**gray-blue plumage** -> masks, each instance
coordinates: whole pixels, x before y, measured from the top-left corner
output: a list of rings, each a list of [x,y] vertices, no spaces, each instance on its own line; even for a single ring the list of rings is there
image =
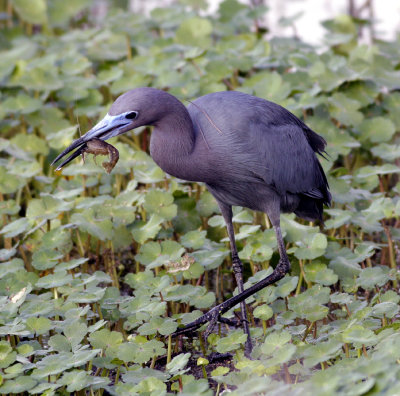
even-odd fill
[[[154,159],[166,172],[182,179],[205,182],[216,198],[228,204],[244,206],[256,210],[266,211],[266,207],[272,200],[279,200],[280,211],[293,212],[306,219],[322,219],[322,205],[331,202],[325,175],[315,153],[323,153],[326,144],[323,138],[316,134],[300,120],[281,106],[257,97],[234,91],[225,91],[206,95],[196,100],[187,107],[191,120],[184,116],[185,107],[177,100],[173,122],[167,117],[158,121],[151,140],[151,154]]]
[[[212,172],[208,185],[227,203],[265,211],[264,201],[270,199],[270,191],[279,195],[281,211],[297,212],[300,217],[311,219],[322,218],[322,204],[330,202],[327,180],[315,153],[323,153],[326,142],[291,113],[277,104],[239,92],[227,91],[207,95],[198,99],[187,107],[193,121],[197,141],[203,139],[207,141],[208,146],[205,150],[205,158],[210,167],[205,173]],[[237,183],[245,183],[247,188],[238,188]],[[236,185],[232,192],[232,184]]]
[[[114,102],[105,118],[91,130],[75,142],[56,158],[55,162],[75,148],[79,148],[61,167],[79,154],[80,147],[93,138],[105,140],[142,125],[154,125],[149,148],[151,156],[164,171],[179,178],[192,181],[204,182],[217,200],[226,223],[231,246],[233,270],[240,294],[214,308],[179,332],[188,331],[209,320],[211,327],[223,312],[240,302],[244,329],[248,336],[245,350],[249,354],[252,348],[244,300],[251,294],[283,277],[289,270],[290,266],[280,229],[280,212],[293,212],[305,219],[322,219],[323,205],[329,205],[331,200],[327,180],[316,154],[324,154],[325,140],[294,115],[279,105],[241,92],[229,91],[209,94],[195,100],[186,107],[173,96],[166,92],[147,87],[132,90],[122,95]],[[243,290],[242,264],[238,256],[232,222],[232,205],[238,205],[267,213],[276,233],[280,257],[279,263],[272,274],[249,289]]]

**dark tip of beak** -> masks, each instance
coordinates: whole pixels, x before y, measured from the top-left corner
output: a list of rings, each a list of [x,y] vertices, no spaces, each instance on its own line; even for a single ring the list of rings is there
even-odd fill
[[[67,164],[77,157],[82,153],[83,148],[84,148],[87,146],[84,144],[70,156],[61,163],[56,169],[56,171],[58,171]]]
[[[60,169],[82,153],[82,151],[85,146],[85,140],[81,137],[73,142],[73,143],[55,158],[51,164],[52,165],[53,165],[66,155],[76,148],[79,147],[79,149],[75,151],[72,155],[65,160],[58,166],[56,170],[60,170]]]

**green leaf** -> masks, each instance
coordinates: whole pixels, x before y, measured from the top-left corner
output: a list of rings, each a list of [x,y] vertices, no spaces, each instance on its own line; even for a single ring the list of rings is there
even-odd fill
[[[49,249],[57,249],[62,252],[68,253],[72,249],[71,233],[65,229],[56,228],[44,234],[42,240],[42,245],[45,245]]]
[[[175,199],[178,206],[178,210],[177,215],[172,221],[175,231],[181,233],[185,233],[191,230],[198,229],[201,224],[201,220],[198,214],[195,210],[196,202],[193,198],[187,197],[179,197]]]
[[[400,116],[397,110],[400,102],[400,96],[399,92],[393,91],[389,94],[391,95],[386,95],[384,96],[382,105],[388,112],[388,116],[395,125],[396,126],[396,130],[400,130]]]
[[[208,292],[203,295],[198,297],[193,303],[194,306],[199,309],[204,309],[209,308],[214,304],[216,299],[215,296],[214,292]]]
[[[381,267],[372,267],[370,268],[366,268],[361,271],[357,279],[357,284],[361,287],[367,290],[371,290],[376,286],[382,286],[389,281],[388,271]]]
[[[144,363],[148,361],[155,356],[159,356],[166,353],[163,343],[155,339],[148,341],[134,340],[137,347],[137,352],[134,358],[134,362],[140,364]]]
[[[207,217],[211,216],[214,213],[219,213],[219,208],[217,203],[215,199],[210,192],[206,191],[202,193],[200,199],[197,201],[196,205],[196,209],[200,216]]]
[[[10,273],[14,273],[20,271],[24,269],[24,265],[23,260],[18,258],[15,258],[11,260],[6,262],[1,263],[0,268],[0,279],[5,277],[6,275]]]
[[[75,268],[84,263],[88,261],[88,259],[86,258],[82,258],[78,259],[74,259],[67,262],[63,262],[57,265],[56,269],[55,267],[55,272],[58,271],[62,271],[69,270]]]
[[[343,342],[348,343],[353,343],[358,346],[362,344],[367,346],[374,345],[378,342],[378,339],[374,332],[370,330],[365,328],[361,325],[353,325],[345,330],[342,334],[342,338]]]
[[[19,212],[20,208],[20,206],[14,201],[16,200],[9,200],[0,202],[0,214],[13,215],[17,214]]]
[[[212,373],[210,373],[212,377],[217,377],[222,376],[228,373],[231,370],[228,367],[220,366],[215,369],[210,372]]]
[[[153,213],[149,219],[146,223],[142,221],[135,222],[131,228],[130,226],[130,231],[134,239],[139,243],[143,245],[147,240],[155,238],[158,233],[161,229],[161,225],[164,220],[157,215]]]
[[[48,134],[46,138],[48,143],[51,148],[59,150],[64,148],[71,143],[72,139],[76,132],[77,127],[75,126],[69,126],[67,127],[52,133]]]
[[[380,318],[386,317],[387,318],[393,318],[396,316],[400,309],[397,303],[396,303],[389,301],[385,301],[387,302],[382,302],[374,306],[372,312],[372,316],[374,316]]]
[[[0,388],[0,392],[3,394],[14,394],[23,393],[28,391],[34,387],[37,383],[38,382],[29,376],[20,376],[15,380],[7,380]]]
[[[16,250],[15,248],[10,248],[12,249],[0,249],[0,261],[4,261],[8,260],[15,255],[17,251]]]
[[[111,61],[117,61],[127,56],[127,51],[128,51],[124,35],[115,33],[109,30],[102,30],[99,34],[95,35],[90,42],[90,46],[88,48],[88,54],[90,58],[95,60],[102,61],[106,60]]]
[[[99,386],[103,386],[107,385],[108,381],[107,379],[94,376],[90,373],[83,370],[72,370],[72,371],[64,373],[61,379],[58,380],[58,383],[62,384],[67,386],[67,391],[71,393],[76,392],[95,385]]]
[[[236,0],[223,0],[219,5],[219,12],[221,21],[226,22],[230,21],[240,12],[246,9],[245,5]]]
[[[260,225],[243,225],[242,227],[241,225],[239,232],[235,234],[235,240],[237,241],[248,238],[249,236],[253,234],[260,229]],[[229,241],[229,238],[225,238],[221,241],[225,242]]]
[[[136,386],[134,388],[135,393],[138,392],[141,394],[165,394],[166,392],[166,385],[159,379],[151,377],[150,377],[143,380]]]
[[[256,308],[253,312],[254,317],[264,320],[266,320],[270,319],[273,315],[273,311],[267,304],[263,304],[263,305],[256,307]]]
[[[110,69],[101,71],[97,76],[96,80],[99,85],[106,85],[113,81],[117,80],[123,75],[123,71],[119,67],[115,67]]]
[[[228,336],[221,338],[217,341],[216,350],[220,353],[224,353],[238,349],[241,345],[245,343],[247,338],[247,335],[243,333],[243,330],[235,330],[230,332]]]
[[[57,70],[54,66],[53,62],[48,62],[50,63],[34,68],[27,68],[21,73],[13,77],[12,82],[13,85],[22,86],[27,89],[39,91],[50,91],[59,89],[63,87],[63,81],[59,77]]]
[[[56,198],[49,194],[42,193],[40,199],[31,199],[29,203],[26,216],[29,218],[51,219],[57,217],[60,212],[67,211],[72,208],[73,204],[60,199]]]
[[[42,100],[33,98],[24,93],[19,93],[16,97],[9,96],[2,104],[2,108],[5,112],[14,114],[16,113],[27,114],[31,113],[40,109],[42,105]]]
[[[290,293],[296,289],[298,282],[298,277],[296,276],[292,277],[290,276],[286,276],[278,282],[277,281],[276,287],[274,290],[274,294],[278,297],[284,298],[285,297],[289,296]]]
[[[155,242],[147,242],[140,247],[139,254],[136,255],[136,260],[137,260],[142,264],[147,266],[148,265],[157,260],[161,255],[161,246],[159,243]]]
[[[26,320],[26,323],[27,327],[38,335],[46,334],[53,326],[51,321],[47,318],[43,317],[37,317],[39,318],[33,317],[31,317]]]
[[[330,289],[326,287],[322,287],[318,285],[315,285],[306,291],[296,296],[289,298],[289,309],[293,310],[300,318],[304,318],[312,322],[322,319],[327,316],[329,310],[326,306],[322,305],[328,303],[329,299],[329,293]]]
[[[47,288],[52,288],[62,286],[67,284],[72,283],[73,279],[72,275],[67,273],[66,271],[57,271],[56,273],[47,275],[43,277],[42,277],[37,281],[35,285],[36,287]]]
[[[81,12],[91,4],[91,0],[70,0],[66,2],[62,0],[53,0],[48,3],[48,7],[49,19],[52,26],[61,26],[67,23],[69,19]]]
[[[32,24],[46,24],[47,20],[47,2],[44,0],[12,0],[12,4],[15,9],[20,17],[25,21]]]
[[[48,147],[45,141],[35,135],[18,134],[9,141],[13,144],[17,146],[23,150],[28,152],[34,155],[40,154],[47,155],[49,151]]]
[[[200,263],[196,262],[192,263],[191,263],[189,268],[183,272],[183,275],[185,279],[198,279],[204,272],[204,268]]]
[[[346,96],[361,103],[362,107],[372,104],[378,95],[379,93],[379,86],[372,81],[353,81],[351,85],[345,88]]]
[[[307,264],[304,269],[305,273],[305,277],[307,281],[320,284],[325,286],[329,286],[334,284],[338,281],[338,277],[332,270],[327,268],[325,264],[317,262],[312,262],[314,263]]]
[[[266,355],[270,355],[274,354],[278,351],[286,344],[291,340],[291,336],[289,332],[285,331],[283,331],[278,333],[274,332],[266,336],[264,343],[261,346],[261,352]]]
[[[330,105],[330,111],[331,115],[341,123],[345,125],[358,125],[362,122],[363,118],[363,114],[359,111],[358,111],[362,104],[356,100],[352,99],[341,93],[334,93],[330,98],[329,96],[328,102]]]
[[[177,330],[178,324],[173,320],[164,320],[162,324],[158,329],[158,331],[161,335],[166,336],[171,334]]]
[[[112,239],[113,233],[113,225],[110,219],[107,218],[105,219],[97,217],[93,209],[88,209],[83,212],[79,213],[74,213],[71,217],[71,223],[76,224],[81,230],[85,231],[99,239],[103,241]]]
[[[359,263],[366,259],[374,254],[374,250],[373,246],[367,246],[365,250],[358,248],[353,252],[349,249],[345,247],[341,248],[337,243],[329,243],[327,252],[326,256],[331,259],[331,260],[329,265],[339,277],[340,280],[344,280],[346,278],[353,278],[358,276],[361,270]]]
[[[393,161],[399,157],[400,157],[400,145],[383,143],[380,143],[380,144],[371,148],[371,152],[376,156],[384,160],[385,161]]]
[[[5,234],[4,237],[9,238],[15,237],[15,236],[25,232],[31,228],[33,222],[29,219],[25,218],[20,218],[3,227],[0,231],[1,234]]]
[[[0,341],[0,359],[1,361],[5,359],[12,351],[12,349],[9,343],[5,341]]]
[[[182,372],[182,371],[186,366],[188,362],[191,355],[191,353],[181,353],[173,358],[167,365],[166,368],[172,375],[175,375]],[[184,372],[187,370],[183,371]]]
[[[322,362],[327,361],[335,357],[341,353],[342,346],[342,342],[337,340],[333,339],[328,341],[319,343],[315,345],[311,345],[305,349],[303,355],[305,358],[304,363],[305,367],[311,368]]]
[[[299,259],[314,259],[320,256],[325,252],[327,245],[327,239],[325,235],[320,233],[315,234],[307,234],[303,239],[301,243],[299,248],[295,250],[294,255]]]
[[[65,327],[63,331],[66,338],[70,344],[73,350],[77,348],[86,335],[88,331],[87,325],[85,323],[79,322],[77,323],[71,324]]]
[[[197,249],[202,248],[206,240],[206,231],[199,231],[195,230],[197,231],[190,231],[182,236],[181,239],[181,243],[184,247],[193,249]]]
[[[48,342],[49,346],[53,348],[54,350],[60,352],[64,352],[62,351],[68,352],[71,350],[71,346],[66,337],[62,335],[58,334],[55,335],[50,337],[50,338]]]
[[[255,95],[274,102],[281,102],[286,99],[291,91],[290,83],[284,82],[280,74],[273,72],[269,72],[268,71],[255,74],[250,78],[246,79],[241,90],[248,91],[248,89]]]
[[[390,140],[394,134],[396,130],[395,125],[389,119],[382,117],[375,117],[366,119],[359,125],[360,137],[363,140],[368,140],[374,143],[386,142]]]
[[[58,260],[60,260],[63,256],[63,254],[54,249],[41,249],[34,252],[32,258],[32,265],[35,269],[40,270],[45,270],[53,267],[57,265]]]
[[[177,212],[177,206],[173,202],[173,195],[165,191],[157,190],[151,190],[146,194],[145,201],[143,205],[144,209],[152,213],[157,214],[161,218],[165,220],[172,220],[176,216]]]
[[[171,261],[178,261],[184,252],[184,250],[177,242],[173,241],[166,240],[161,243],[161,245],[155,242],[149,242],[141,246],[139,253],[136,258],[141,264],[146,265],[148,269],[155,268],[167,264]]]
[[[78,367],[83,365],[97,355],[101,351],[98,349],[93,350],[84,350],[78,351],[74,353],[62,352],[58,354],[45,356],[44,358],[37,363],[37,368],[33,370],[31,376],[34,378],[43,378],[49,375],[57,374],[62,372],[72,367]]]
[[[94,332],[88,337],[89,341],[94,348],[105,349],[109,347],[116,346],[122,343],[123,338],[121,333],[115,331],[111,331],[107,329],[103,329]]]
[[[1,357],[0,358],[0,368],[6,368],[10,366],[11,364],[15,362],[17,355],[18,354],[14,351],[5,351],[4,344],[0,344]]]
[[[369,166],[369,165],[359,168],[356,173],[356,178],[359,179],[363,179],[372,176],[390,174],[396,173],[400,173],[400,167],[390,164],[385,164],[381,166]]]
[[[194,18],[189,18],[183,21],[176,32],[176,41],[180,44],[195,46],[206,48],[211,45],[211,34],[213,29],[212,25],[208,19],[196,17],[192,17]]]

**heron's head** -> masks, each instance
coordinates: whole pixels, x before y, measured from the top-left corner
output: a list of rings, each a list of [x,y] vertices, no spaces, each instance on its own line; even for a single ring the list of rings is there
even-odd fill
[[[77,149],[74,153],[58,166],[57,171],[65,165],[81,154],[82,149],[87,142],[95,138],[102,140],[106,140],[124,133],[137,127],[145,125],[150,125],[163,118],[167,111],[165,105],[172,97],[169,93],[152,88],[144,87],[129,91],[117,98],[110,108],[106,116],[84,135],[77,139],[67,148],[55,158],[52,164],[56,163],[63,157],[75,149]]]

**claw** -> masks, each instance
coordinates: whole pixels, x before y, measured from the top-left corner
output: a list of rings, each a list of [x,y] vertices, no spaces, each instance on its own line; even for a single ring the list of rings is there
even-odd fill
[[[83,160],[85,163],[85,154],[94,154],[94,161],[97,166],[96,157],[98,155],[109,155],[111,161],[107,162],[103,162],[102,164],[107,173],[110,173],[115,166],[119,159],[119,153],[117,149],[113,146],[99,139],[95,138],[84,143],[80,143],[80,147],[69,157],[58,166],[56,170],[60,170],[64,166],[80,155],[82,155]],[[65,153],[69,152],[71,147],[78,147],[75,143],[57,157],[53,162],[57,162]]]
[[[213,330],[215,327],[219,316],[214,316],[209,322],[209,324],[205,332],[204,333],[203,338],[205,342],[206,344],[207,342],[208,337],[213,331]]]

